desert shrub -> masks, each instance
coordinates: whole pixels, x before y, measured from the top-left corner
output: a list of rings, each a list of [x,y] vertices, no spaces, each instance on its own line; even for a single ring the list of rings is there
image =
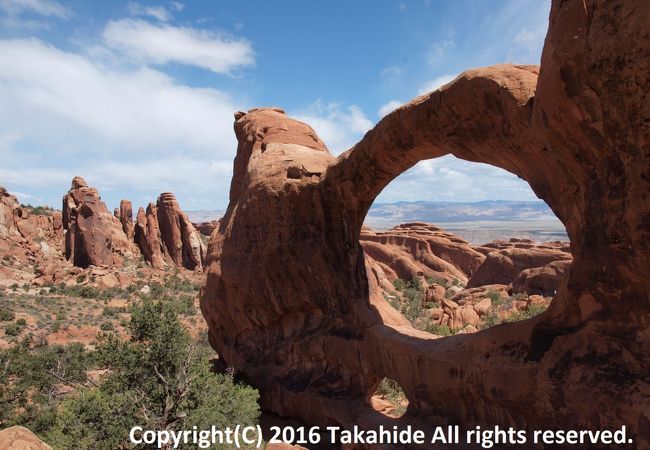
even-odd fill
[[[446,288],[450,285],[447,279],[440,277],[426,277],[426,280],[428,284],[436,284],[442,286]],[[457,280],[456,280],[454,281],[459,281]]]
[[[481,329],[486,329],[496,325],[500,323],[500,319],[495,311],[491,311],[486,315],[484,316],[483,321],[481,325]]]
[[[122,297],[125,293],[129,294],[125,290],[118,287],[113,287],[111,288],[104,289],[98,292],[96,299],[101,300],[107,300]]]
[[[100,335],[98,339],[97,355],[100,366],[110,369],[109,375],[99,387],[82,392],[64,402],[55,427],[48,435],[49,442],[62,449],[115,449],[125,445],[130,427],[137,423],[148,429],[190,429],[195,425],[200,428],[233,426],[237,424],[256,424],[259,416],[258,393],[252,388],[236,383],[232,374],[217,374],[212,371],[207,357],[211,352],[192,341],[180,322],[173,303],[145,300],[133,308],[129,326],[130,340],[124,340],[112,333]]]
[[[52,215],[54,211],[53,209],[47,206],[33,206],[30,204],[25,205],[21,204],[21,208],[25,209],[30,213],[34,215]]]
[[[58,332],[60,330],[62,323],[62,321],[60,320],[55,320],[53,323],[51,328],[54,333]]]
[[[114,326],[112,322],[106,321],[108,322],[103,322],[100,326],[100,330],[105,331],[112,331],[114,330]]]
[[[175,303],[177,306],[177,310],[179,314],[188,316],[192,316],[196,315],[197,311],[194,305],[194,298],[189,295],[180,295]]]
[[[82,274],[84,273],[80,274],[76,277],[76,282],[80,284],[81,283],[83,283],[86,279],[86,274]]]
[[[10,321],[14,320],[15,316],[13,312],[9,310],[4,308],[0,308],[0,321]]]
[[[504,302],[499,292],[498,292],[490,290],[486,293],[486,297],[490,299],[492,303],[492,306],[497,306],[503,304]]]
[[[548,308],[546,306],[536,305],[529,305],[527,309],[522,311],[518,311],[509,316],[505,321],[508,322],[515,322],[528,319],[540,314]]]
[[[392,404],[393,404],[394,408],[392,415],[397,416],[401,416],[405,411],[408,400],[401,386],[395,381],[389,378],[384,378],[379,385],[375,393]]]
[[[21,344],[7,350],[0,351],[0,365],[4,368],[0,373],[0,422],[3,426],[22,425],[39,434],[54,426],[58,405],[63,396],[60,386],[63,378],[71,387],[86,380],[86,371],[90,366],[92,359],[81,344],[71,344],[65,347],[43,345],[30,350],[27,343],[25,339]]]
[[[199,285],[189,280],[181,278],[176,274],[168,277],[165,281],[165,287],[172,290],[185,292],[198,291],[199,289]]]
[[[24,327],[21,326],[16,323],[12,323],[5,326],[5,331],[6,335],[11,336],[18,336],[22,331]]]
[[[22,318],[21,318],[16,321],[16,324],[23,327],[27,325],[26,319]]]
[[[449,336],[453,334],[452,330],[446,325],[440,325],[432,323],[430,323],[426,326],[424,331],[441,336]]]
[[[406,284],[407,283],[403,280],[398,278],[393,283],[393,285],[397,291],[401,291],[405,288]]]

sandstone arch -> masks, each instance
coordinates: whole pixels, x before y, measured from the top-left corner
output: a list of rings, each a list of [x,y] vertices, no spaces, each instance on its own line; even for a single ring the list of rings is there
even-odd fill
[[[408,415],[425,421],[442,416],[455,423],[516,425],[520,427],[597,428],[626,424],[636,435],[638,449],[650,446],[650,428],[646,410],[650,400],[650,321],[650,102],[648,98],[650,66],[650,7],[646,1],[587,2],[572,0],[554,3],[540,70],[532,66],[502,65],[468,71],[440,90],[418,98],[389,115],[349,151],[335,159],[309,126],[288,118],[280,109],[258,109],[236,114],[235,130],[239,142],[227,213],[210,240],[207,261],[208,278],[202,292],[201,308],[210,328],[210,341],[228,363],[243,371],[261,388],[264,407],[280,414],[317,424],[357,422],[369,395],[384,376],[398,381],[410,399]],[[500,326],[477,334],[437,340],[411,329],[401,316],[373,298],[358,240],[362,222],[374,198],[389,181],[420,160],[448,153],[467,160],[492,164],[525,178],[539,197],[546,201],[565,225],[570,238],[574,260],[570,279],[562,286],[547,313],[525,322]]]

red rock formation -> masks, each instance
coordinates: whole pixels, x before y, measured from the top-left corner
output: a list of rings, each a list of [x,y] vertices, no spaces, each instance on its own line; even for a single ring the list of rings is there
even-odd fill
[[[165,257],[165,251],[158,223],[157,214],[157,208],[154,203],[150,203],[147,207],[146,211],[141,207],[139,208],[134,229],[134,239],[144,258],[148,262],[155,268],[162,268],[168,266]]]
[[[175,197],[172,193],[162,193],[159,197],[157,202],[158,214],[158,220],[162,239],[167,253],[173,262],[178,267],[184,267],[192,270],[202,268],[205,252],[204,245],[198,233],[188,218],[186,214],[182,212],[178,203]]]
[[[123,231],[120,222],[108,210],[96,189],[88,186],[85,180],[80,177],[74,177],[71,188],[63,198],[63,211],[62,215],[63,227],[66,231],[65,240],[65,255],[75,266],[84,267],[91,265],[111,267],[122,262],[121,256],[134,252],[134,248]]]
[[[193,225],[197,231],[206,236],[210,236],[215,229],[218,228],[220,221],[218,220],[213,220],[209,222],[193,223]]]
[[[134,233],[136,242],[146,260],[151,263],[154,267],[159,268],[169,265],[195,270],[202,268],[205,256],[205,247],[198,232],[188,218],[186,214],[182,212],[175,197],[172,193],[163,193],[159,197],[156,205],[150,203],[145,213],[141,207],[138,213]]]
[[[433,225],[424,223],[407,223],[395,227],[385,232],[374,232],[366,227],[362,228],[360,240],[366,254],[390,269],[399,279],[410,280],[417,276],[443,278],[449,281],[456,279],[463,283],[467,282],[469,276],[475,272],[485,258],[482,254],[476,251],[464,240]]]
[[[650,186],[650,128],[647,93],[650,89],[650,4],[639,0],[600,2],[568,0],[554,2],[540,70],[532,66],[503,65],[467,71],[438,91],[419,97],[388,115],[353,148],[335,159],[308,125],[291,120],[278,110],[261,109],[236,114],[235,130],[239,142],[228,210],[209,244],[207,285],[202,290],[201,307],[209,327],[210,341],[227,363],[246,373],[261,390],[263,406],[282,415],[317,424],[357,422],[382,377],[397,380],[410,400],[406,416],[432,422],[434,417],[446,417],[451,423],[514,426],[520,429],[602,429],[626,425],[638,448],[650,447],[646,415],[650,392],[647,375],[650,364],[650,202],[646,201]],[[571,272],[546,312],[528,321],[502,325],[474,334],[437,339],[397,323],[373,297],[359,238],[364,217],[378,193],[394,178],[421,160],[450,153],[463,159],[496,165],[527,180],[537,195],[545,200],[566,226],[574,259]]]
[[[512,284],[512,293],[518,293],[536,294],[544,296],[553,296],[560,286],[566,277],[572,262],[571,260],[558,260],[550,263],[541,267],[536,267],[524,270],[516,277]]]
[[[120,223],[122,224],[122,228],[128,239],[134,239],[134,229],[133,214],[132,203],[127,200],[121,200],[120,207],[118,211]]]
[[[515,247],[498,250],[488,253],[483,262],[478,268],[467,284],[468,287],[476,287],[491,284],[508,284],[518,277],[522,270],[541,267],[556,261],[567,260],[571,261],[572,257],[570,253],[566,253],[559,250],[529,246],[524,248]]]
[[[11,195],[4,187],[0,187],[0,237],[6,237],[18,235],[20,234],[16,223],[22,214],[22,210],[15,196]]]

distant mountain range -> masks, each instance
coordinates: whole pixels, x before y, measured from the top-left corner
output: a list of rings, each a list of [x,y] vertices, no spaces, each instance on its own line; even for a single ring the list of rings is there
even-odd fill
[[[189,218],[191,222],[196,223],[209,222],[213,220],[216,220],[221,218],[225,212],[225,210],[192,210],[190,211],[185,211]]]
[[[472,243],[482,243],[497,239],[507,239],[511,237],[527,237],[538,241],[559,240],[568,240],[564,226],[544,201],[521,201],[487,200],[476,202],[439,202],[427,201],[384,203],[373,203],[364,223],[374,229],[383,230],[404,223],[417,221],[431,223],[459,235]],[[199,210],[186,212],[192,222],[203,222],[219,219],[225,211]]]
[[[389,219],[393,222],[400,223],[407,221],[418,221],[443,224],[449,222],[470,222],[487,220],[494,221],[501,221],[558,220],[550,208],[542,201],[518,201],[488,200],[476,202],[434,202],[428,201],[385,203],[379,203],[373,204],[368,214],[366,222]]]

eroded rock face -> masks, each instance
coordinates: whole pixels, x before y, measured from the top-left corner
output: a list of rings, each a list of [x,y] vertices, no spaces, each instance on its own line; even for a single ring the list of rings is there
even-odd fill
[[[640,1],[587,2],[572,0],[554,2],[540,72],[537,67],[504,65],[466,71],[441,90],[419,97],[388,115],[353,148],[335,159],[309,126],[291,119],[277,109],[258,109],[236,114],[235,130],[239,142],[228,211],[209,242],[207,283],[202,291],[201,308],[210,328],[210,341],[227,363],[245,372],[261,390],[263,406],[282,415],[317,424],[358,422],[380,380],[386,376],[400,383],[410,401],[406,417],[446,417],[452,423],[514,426],[518,428],[599,429],[627,425],[639,449],[650,446],[650,431],[645,416],[650,399],[647,375],[650,364],[650,203],[647,198],[650,191],[650,127],[647,94],[650,88],[650,4]],[[574,261],[568,279],[562,283],[547,312],[527,321],[502,325],[474,334],[435,339],[399,321],[399,314],[376,301],[359,238],[363,220],[376,195],[394,178],[420,160],[451,153],[462,159],[493,164],[525,178],[539,197],[545,200],[568,229]]]
[[[484,255],[473,249],[468,242],[456,236],[430,224],[422,223],[406,223],[398,226],[384,232],[374,232],[366,227],[362,228],[360,239],[366,255],[386,266],[399,278],[406,280],[410,280],[418,276],[442,278],[450,282],[455,279],[465,284],[469,275],[473,274],[485,259]]]
[[[119,213],[119,218],[122,228],[128,239],[134,239],[134,229],[133,212],[132,203],[127,200],[121,200],[120,204]]]
[[[63,198],[63,206],[62,215],[63,227],[66,231],[65,238],[65,255],[75,266],[84,267],[91,265],[111,267],[121,263],[121,257],[128,252],[132,253],[135,249],[124,232],[120,221],[112,214],[108,210],[96,189],[88,186],[85,180],[80,177],[74,177],[71,188]]]
[[[545,296],[553,296],[564,280],[571,266],[571,260],[559,260],[540,267],[531,268],[523,270],[515,279],[512,284],[512,289],[513,293],[520,293],[535,294]]]
[[[134,233],[136,242],[146,261],[156,268],[161,268],[169,265],[186,268],[190,270],[197,270],[202,268],[205,257],[205,246],[198,232],[180,207],[173,193],[164,193],[159,196],[156,204],[150,203],[147,208],[146,213],[141,207],[138,213]]]
[[[219,220],[213,220],[208,222],[194,223],[193,224],[197,231],[202,234],[206,236],[210,236],[215,229],[218,228],[219,222]]]
[[[572,258],[571,254],[555,249],[533,246],[523,248],[515,247],[498,250],[488,253],[484,260],[470,279],[467,286],[471,288],[491,284],[507,284],[512,282],[523,270],[534,268],[540,268],[557,261],[566,261],[570,262]]]

